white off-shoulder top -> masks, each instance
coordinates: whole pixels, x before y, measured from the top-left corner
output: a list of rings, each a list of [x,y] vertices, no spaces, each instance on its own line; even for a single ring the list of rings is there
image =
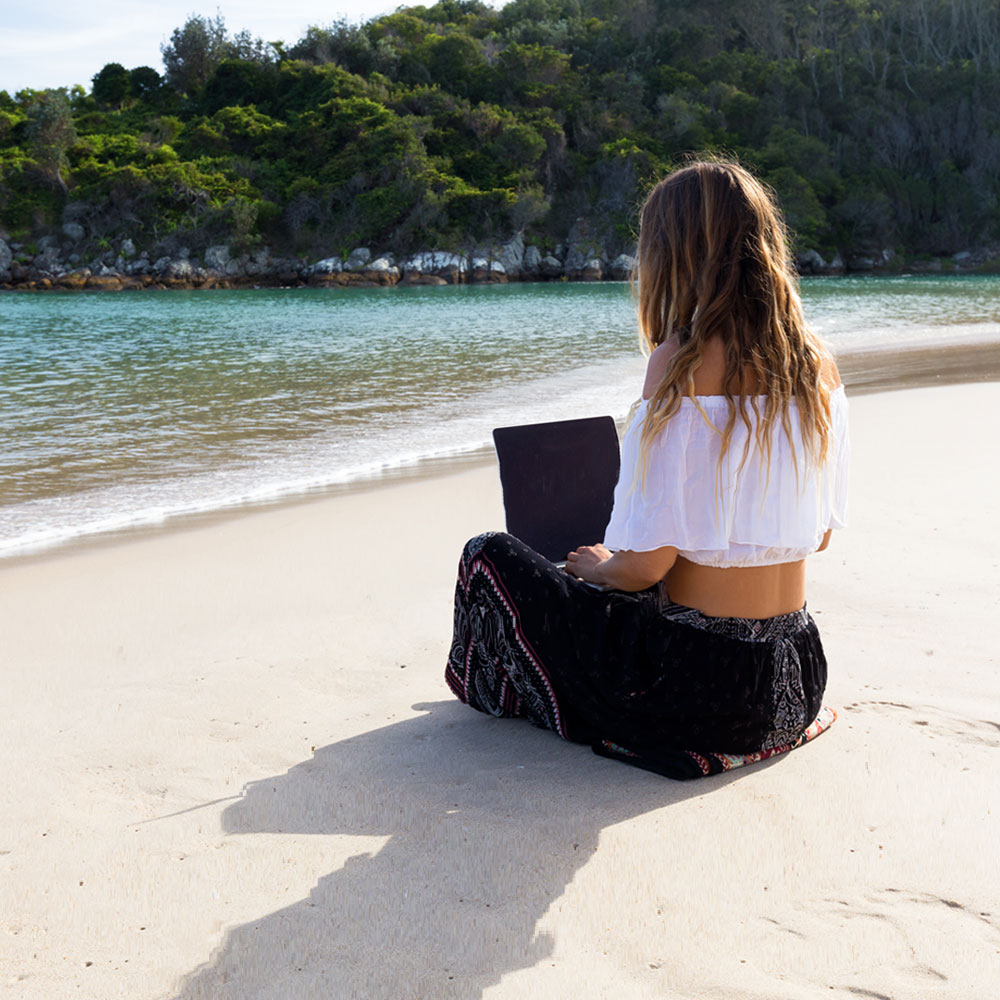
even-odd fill
[[[683,399],[678,410],[648,450],[644,484],[642,479],[640,439],[648,401],[640,400],[630,417],[622,442],[621,471],[604,543],[611,550],[649,551],[665,546],[676,546],[680,555],[695,563],[715,567],[749,567],[796,561],[817,550],[827,529],[846,527],[849,453],[848,402],[842,385],[831,393],[832,429],[826,463],[817,468],[803,443],[795,402],[790,403],[791,441],[779,421],[773,427],[770,469],[757,447],[754,433],[737,417],[726,456],[719,467],[721,436],[728,414],[725,396],[701,396]],[[747,461],[739,468],[749,436]],[[755,415],[748,404],[747,411],[753,428]]]

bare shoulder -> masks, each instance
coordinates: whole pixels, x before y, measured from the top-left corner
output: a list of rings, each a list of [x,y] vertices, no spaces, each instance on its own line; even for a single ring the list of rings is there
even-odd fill
[[[680,346],[675,339],[668,339],[656,347],[648,359],[645,380],[642,393],[643,397],[647,399],[651,398],[662,381],[671,361],[678,351]]]
[[[703,346],[700,363],[694,372],[694,392],[698,395],[717,395],[722,393],[725,376],[725,354],[720,340],[712,338]],[[681,348],[675,340],[668,340],[659,345],[653,352],[649,359],[643,391],[643,398],[651,398],[662,381],[671,361]]]
[[[820,378],[827,387],[832,390],[840,386],[842,382],[840,375],[834,356],[825,344],[820,344],[821,361]]]

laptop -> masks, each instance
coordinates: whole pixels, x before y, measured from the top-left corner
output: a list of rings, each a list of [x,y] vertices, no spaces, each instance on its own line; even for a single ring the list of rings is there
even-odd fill
[[[492,432],[498,457],[507,531],[553,562],[563,566],[568,552],[580,546],[601,542],[612,512],[614,489],[618,478],[620,463],[619,443],[615,423],[611,415],[579,419],[499,428]]]

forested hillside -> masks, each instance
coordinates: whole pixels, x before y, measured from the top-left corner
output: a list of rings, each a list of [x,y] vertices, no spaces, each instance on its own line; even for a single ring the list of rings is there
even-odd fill
[[[430,7],[409,7],[365,23],[312,27],[295,43],[268,42],[229,32],[220,18],[192,16],[164,46],[162,71],[112,62],[94,76],[91,89],[0,92],[0,237],[26,245],[50,235],[86,262],[128,240],[155,253],[227,243],[240,253],[263,245],[312,260],[361,245],[401,253],[501,241],[520,231],[544,253],[564,242],[575,220],[583,216],[608,258],[631,247],[635,205],[646,187],[690,150],[726,150],[762,174],[778,193],[795,233],[797,249],[823,255],[945,255],[1000,240],[1000,6],[999,0],[571,0],[515,0],[498,11],[474,0],[444,0]]]

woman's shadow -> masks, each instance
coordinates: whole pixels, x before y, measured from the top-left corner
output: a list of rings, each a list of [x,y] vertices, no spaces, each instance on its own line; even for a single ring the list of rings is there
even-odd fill
[[[211,960],[185,978],[177,994],[182,998],[357,998],[361,1000],[444,997],[471,1000],[508,973],[536,965],[554,951],[551,935],[535,933],[538,921],[595,851],[602,828],[720,787],[736,775],[694,782],[675,782],[598,757],[519,720],[494,720],[451,701],[414,706],[427,714],[324,747],[283,775],[249,784],[242,799],[224,811],[225,832],[390,836],[378,853],[351,858],[342,868],[322,877],[306,899],[229,932]]]

